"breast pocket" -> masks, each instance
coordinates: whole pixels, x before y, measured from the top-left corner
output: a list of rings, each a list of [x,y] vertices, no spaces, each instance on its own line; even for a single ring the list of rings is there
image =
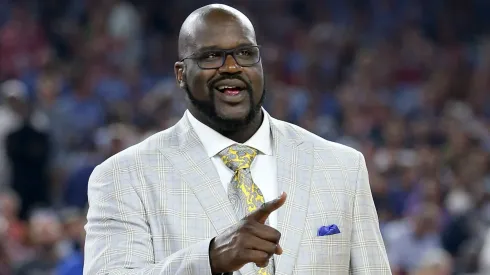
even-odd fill
[[[295,269],[299,272],[294,274],[326,275],[348,275],[350,258],[349,247],[347,239],[342,236],[342,233],[339,234],[324,236],[316,236],[309,238],[305,238],[302,242],[298,257],[298,261]],[[309,269],[309,273],[303,272]]]
[[[346,226],[339,217],[334,217],[330,216],[328,220],[324,219],[320,216],[314,217],[307,219],[304,237],[301,244],[301,252],[307,257],[301,257],[303,262],[302,264],[307,264],[307,262],[314,265],[336,267],[339,269],[348,268],[350,257],[350,230],[349,226]],[[321,236],[318,235],[319,227],[332,225],[333,223],[339,228],[340,233]]]
[[[324,259],[335,257],[334,258],[345,256],[349,246],[348,241],[343,235],[342,231],[341,233],[330,235],[320,236],[316,236],[310,240],[312,242],[312,246],[319,258]]]

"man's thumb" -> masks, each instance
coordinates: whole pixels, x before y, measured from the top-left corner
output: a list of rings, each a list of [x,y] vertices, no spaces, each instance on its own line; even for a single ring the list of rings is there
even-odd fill
[[[264,224],[267,219],[271,213],[278,209],[285,203],[287,195],[285,192],[282,192],[280,196],[277,198],[273,200],[267,202],[263,204],[260,208],[253,212],[248,216],[248,219],[252,219],[263,224]]]

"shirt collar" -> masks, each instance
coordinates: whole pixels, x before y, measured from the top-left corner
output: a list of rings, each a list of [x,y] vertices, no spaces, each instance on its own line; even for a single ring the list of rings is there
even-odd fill
[[[198,120],[187,110],[185,114],[189,120],[191,126],[201,141],[208,156],[212,157],[216,155],[224,149],[238,143],[222,135]],[[245,145],[254,148],[266,155],[272,155],[272,142],[270,126],[270,115],[263,109],[262,109],[264,116],[263,122],[255,134],[242,145]]]

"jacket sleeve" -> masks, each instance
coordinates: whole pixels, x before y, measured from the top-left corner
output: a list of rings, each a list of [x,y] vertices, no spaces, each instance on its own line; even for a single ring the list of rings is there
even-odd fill
[[[380,232],[378,216],[374,203],[369,182],[368,173],[364,157],[361,153],[359,153],[357,185],[356,187],[355,196],[353,207],[353,225],[351,251],[350,274],[361,275],[375,274],[384,275],[391,274],[389,263],[383,240]]]
[[[181,275],[211,275],[211,269],[209,259],[209,246],[212,239],[203,240],[177,252],[160,261],[155,261],[152,242],[152,237],[149,226],[146,221],[144,205],[129,179],[122,179],[118,162],[109,160],[95,168],[90,178],[88,186],[89,209],[87,216],[84,267],[83,275],[96,275],[100,274],[109,275],[137,274],[146,275],[154,274]]]

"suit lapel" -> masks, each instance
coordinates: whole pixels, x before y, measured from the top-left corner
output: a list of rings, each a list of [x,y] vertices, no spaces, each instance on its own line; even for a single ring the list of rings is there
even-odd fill
[[[188,121],[187,117],[183,117],[176,126],[172,140],[173,147],[161,149],[167,159],[183,179],[197,198],[212,224],[218,235],[226,229],[237,222],[232,206],[227,196],[215,167],[210,159],[207,155],[197,135],[192,129]]]
[[[288,275],[292,274],[298,255],[300,245],[305,225],[305,221],[309,204],[311,180],[313,161],[313,147],[311,143],[304,142],[281,128],[282,122],[271,119],[271,126],[274,142],[274,152],[277,162],[277,177],[279,192],[283,191],[287,193],[287,199],[285,205],[278,210],[278,229],[281,233],[281,239],[280,244],[283,249],[283,255],[275,256],[276,271],[275,275]]]

